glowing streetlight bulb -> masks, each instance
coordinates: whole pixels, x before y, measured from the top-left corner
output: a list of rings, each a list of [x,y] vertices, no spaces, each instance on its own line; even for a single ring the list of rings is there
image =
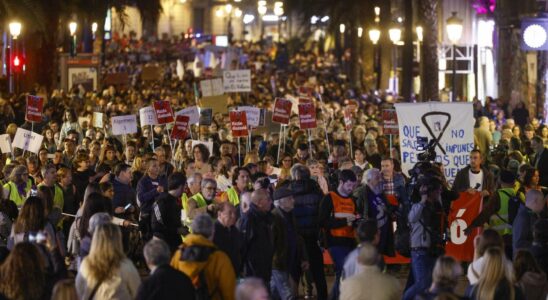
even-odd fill
[[[13,39],[17,39],[17,38],[20,34],[21,33],[22,25],[20,22],[12,22],[9,24],[9,28],[10,34],[13,38]]]
[[[70,22],[69,25],[69,29],[71,36],[75,34],[77,29],[77,23],[75,22]]]

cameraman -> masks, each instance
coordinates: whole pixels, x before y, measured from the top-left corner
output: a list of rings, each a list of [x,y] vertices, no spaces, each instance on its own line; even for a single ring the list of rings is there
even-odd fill
[[[411,249],[411,273],[403,299],[414,299],[417,294],[427,289],[432,284],[432,273],[437,257],[443,254],[444,240],[443,234],[446,228],[445,219],[445,213],[442,204],[441,196],[444,182],[442,178],[438,176],[432,176],[424,175],[419,178],[418,183],[421,201],[413,204],[409,213],[408,218],[411,229],[410,235]]]

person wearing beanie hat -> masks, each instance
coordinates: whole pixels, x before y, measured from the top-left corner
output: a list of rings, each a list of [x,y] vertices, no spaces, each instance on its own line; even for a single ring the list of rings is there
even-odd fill
[[[514,203],[516,198],[516,192],[514,188],[516,177],[512,172],[504,168],[500,173],[500,179],[501,187],[489,199],[482,211],[465,230],[465,234],[470,234],[475,227],[480,227],[485,223],[489,222],[489,227],[495,230],[503,237],[505,244],[505,250],[508,254],[512,254],[512,223],[520,204],[519,203]]]
[[[270,282],[271,291],[281,299],[292,299],[296,297],[296,293],[291,287],[291,277],[296,280],[291,271],[301,268],[305,271],[308,267],[308,263],[306,258],[301,254],[305,254],[302,238],[298,235],[296,223],[293,212],[295,201],[293,197],[294,192],[291,190],[290,185],[285,184],[279,187],[274,191],[273,198],[275,207],[272,211],[273,221],[272,231],[273,235],[274,254],[272,264],[272,276]],[[301,266],[297,266],[298,262]]]

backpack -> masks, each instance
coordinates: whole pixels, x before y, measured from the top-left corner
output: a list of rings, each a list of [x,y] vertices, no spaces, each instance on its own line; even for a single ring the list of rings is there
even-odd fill
[[[512,225],[517,214],[520,206],[522,205],[522,201],[519,198],[517,194],[512,195],[506,191],[502,190],[499,191],[509,197],[508,206],[508,220],[503,219],[500,215],[496,214],[498,218],[510,225]]]
[[[212,296],[216,293],[216,289],[211,293],[209,293],[209,290],[205,276],[205,269],[207,268],[209,257],[218,249],[213,247],[193,246],[189,246],[179,250],[182,251],[181,256],[181,260],[184,261],[203,262],[204,264],[199,272],[199,274],[191,279],[195,289],[195,300],[209,300],[213,298]]]

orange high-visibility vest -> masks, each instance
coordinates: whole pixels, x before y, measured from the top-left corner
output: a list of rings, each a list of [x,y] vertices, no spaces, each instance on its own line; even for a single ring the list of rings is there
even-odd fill
[[[355,216],[356,210],[354,201],[350,198],[344,198],[334,192],[329,192],[331,197],[333,205],[333,211],[335,218],[345,218],[349,216]],[[355,229],[351,226],[345,226],[339,228],[331,229],[330,232],[333,237],[355,238]]]

